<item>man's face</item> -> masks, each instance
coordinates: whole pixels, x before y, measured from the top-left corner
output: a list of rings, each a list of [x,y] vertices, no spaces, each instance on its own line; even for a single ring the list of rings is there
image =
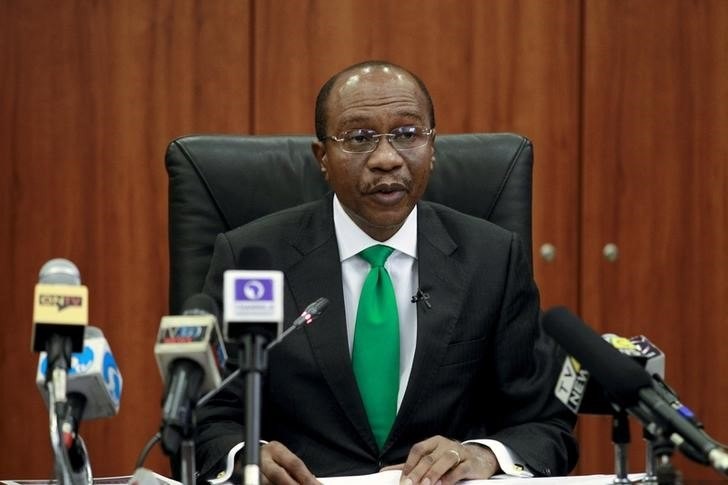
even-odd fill
[[[338,143],[329,139],[314,144],[314,151],[327,181],[338,197],[346,212],[361,229],[375,239],[382,241],[392,236],[401,226],[425,190],[433,164],[433,135],[424,146],[398,151],[383,136],[374,150],[369,153],[346,153]],[[379,67],[369,67],[343,75],[333,87],[328,102],[327,135],[339,137],[344,132],[361,129],[372,130],[378,133],[389,133],[398,128],[414,126],[429,129],[431,124],[427,102],[416,82],[407,75],[395,69]]]

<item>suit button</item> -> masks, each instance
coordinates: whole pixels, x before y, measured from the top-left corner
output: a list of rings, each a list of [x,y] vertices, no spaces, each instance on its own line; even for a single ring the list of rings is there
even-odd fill
[[[383,463],[382,460],[379,460],[377,463],[378,468],[381,469],[383,467]]]

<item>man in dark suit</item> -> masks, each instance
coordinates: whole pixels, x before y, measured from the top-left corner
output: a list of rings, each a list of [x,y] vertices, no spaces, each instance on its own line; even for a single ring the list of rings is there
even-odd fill
[[[368,474],[384,468],[401,468],[403,484],[451,484],[462,479],[488,478],[495,473],[547,475],[567,474],[576,462],[576,446],[571,432],[574,417],[553,397],[553,368],[540,338],[538,325],[539,299],[524,249],[516,235],[485,221],[438,205],[420,201],[434,165],[435,118],[432,102],[424,84],[408,70],[385,62],[367,62],[349,67],[328,80],[317,97],[315,155],[333,192],[322,200],[279,212],[219,236],[204,290],[220,300],[223,271],[251,264],[243,259],[251,247],[264,247],[270,254],[270,268],[285,272],[285,321],[292,321],[309,302],[323,295],[332,301],[328,310],[316,323],[289,337],[270,353],[263,398],[261,469],[264,483],[316,483],[315,476]],[[198,411],[197,458],[201,476],[213,476],[223,467],[227,452],[242,440],[243,386],[232,385]],[[378,263],[371,257],[370,246],[385,252]]]

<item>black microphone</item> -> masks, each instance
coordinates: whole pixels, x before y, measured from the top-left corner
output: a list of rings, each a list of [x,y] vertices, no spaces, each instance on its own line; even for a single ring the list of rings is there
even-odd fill
[[[305,324],[309,325],[317,318],[328,308],[329,302],[327,298],[321,297],[307,306],[301,314],[294,321],[290,327],[280,334],[278,338],[277,338],[266,347],[266,351],[269,351],[284,339],[288,335]]]
[[[589,371],[585,368],[571,356],[567,355],[564,361],[560,375],[555,390],[556,397],[575,414],[600,414],[613,415],[615,411],[610,401],[601,388],[598,382],[589,379]],[[633,337],[629,339],[608,333],[601,335],[603,339],[622,354],[635,361],[656,379],[664,377],[665,359],[664,353],[644,336]]]
[[[279,337],[268,345],[265,350],[269,351],[286,338],[291,333],[297,329],[304,327],[302,326],[312,324],[314,320],[321,316],[329,306],[329,299],[322,297],[316,300],[307,306],[300,316],[295,319],[291,326],[281,333]],[[229,376],[225,378],[219,386],[206,394],[198,402],[198,406],[202,406],[207,402],[230,382],[239,376],[241,370],[236,368]]]
[[[166,385],[162,416],[162,446],[165,452],[171,455],[177,452],[183,439],[191,437],[193,421],[191,415],[201,394],[217,387],[221,381],[221,373],[226,357],[226,353],[218,326],[218,308],[214,300],[208,295],[199,293],[192,296],[185,301],[182,316],[166,316],[162,318],[155,348],[155,355],[161,375]]]
[[[301,314],[292,324],[292,327],[298,327],[304,324],[310,324],[315,319],[319,317],[327,308],[329,304],[329,299],[322,297],[320,297],[312,303],[307,306]]]
[[[432,308],[430,301],[430,297],[429,293],[422,291],[422,289],[418,288],[416,294],[411,297],[411,303],[418,303],[422,300],[428,309]]]
[[[638,418],[649,432],[656,436],[664,436],[679,446],[685,442],[699,453],[700,457],[709,463],[718,471],[728,475],[728,453],[702,430],[672,407],[663,397],[663,393],[656,390],[651,376],[635,362],[618,351],[577,317],[564,307],[555,307],[544,314],[542,325],[545,331],[570,354],[580,362],[600,384],[612,401]]]

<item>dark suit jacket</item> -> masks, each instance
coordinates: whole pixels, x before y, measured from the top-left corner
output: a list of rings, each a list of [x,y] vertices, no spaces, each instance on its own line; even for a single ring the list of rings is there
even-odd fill
[[[420,201],[418,208],[418,256],[420,289],[430,294],[430,308],[418,302],[418,325],[416,351],[410,380],[389,438],[381,451],[377,449],[358,391],[348,349],[339,255],[333,224],[331,197],[273,214],[219,236],[204,290],[220,301],[223,270],[246,267],[237,257],[243,248],[254,246],[266,248],[272,256],[272,268],[285,272],[285,322],[291,322],[311,302],[323,295],[332,301],[326,313],[313,324],[295,333],[270,352],[263,397],[262,440],[279,440],[300,457],[316,476],[356,475],[376,472],[381,466],[404,462],[412,444],[438,434],[455,439],[492,438],[500,441],[519,454],[537,475],[566,474],[575,464],[577,452],[571,431],[575,418],[553,397],[555,364],[538,335],[539,298],[523,246],[514,234],[481,219],[467,216],[440,205]],[[237,382],[198,412],[197,462],[202,476],[210,473],[232,446],[243,439],[243,384]]]

